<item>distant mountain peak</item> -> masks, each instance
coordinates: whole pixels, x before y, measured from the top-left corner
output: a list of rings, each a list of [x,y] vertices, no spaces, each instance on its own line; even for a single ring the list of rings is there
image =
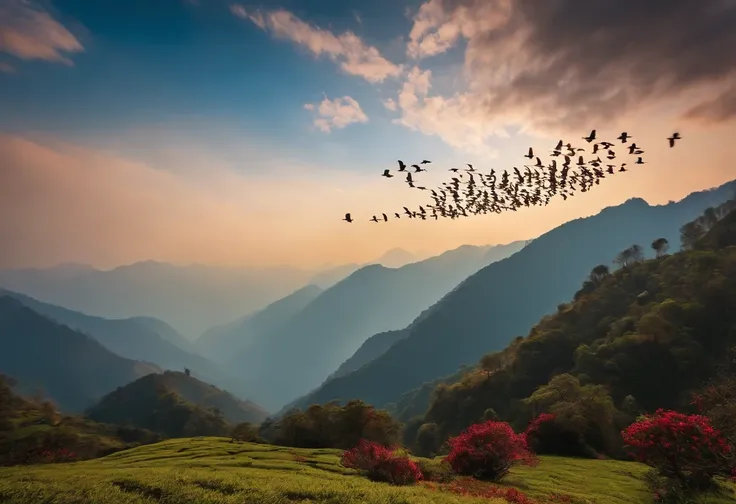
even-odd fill
[[[373,262],[392,268],[400,267],[413,262],[415,262],[419,259],[415,255],[404,249],[397,247],[389,250]]]

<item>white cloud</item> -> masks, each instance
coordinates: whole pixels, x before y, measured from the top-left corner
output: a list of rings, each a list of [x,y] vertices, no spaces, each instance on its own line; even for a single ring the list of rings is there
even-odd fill
[[[74,35],[42,8],[28,1],[20,0],[1,0],[0,5],[0,52],[5,52],[22,59],[36,59],[73,65],[72,61],[63,54],[82,52],[84,48]]]
[[[343,71],[351,75],[359,76],[373,83],[383,82],[386,78],[399,76],[402,71],[402,67],[391,62],[382,56],[376,47],[365,45],[362,39],[349,30],[337,36],[331,32],[308,24],[291,13],[282,9],[266,12],[257,11],[248,12],[240,5],[234,3],[231,7],[231,12],[239,17],[250,20],[262,29],[270,32],[276,37],[289,40],[308,49],[315,56],[325,55],[338,64]]]
[[[331,100],[325,97],[323,101],[317,106],[313,104],[305,104],[304,108],[311,111],[316,111],[316,116],[313,123],[317,128],[324,132],[328,133],[334,128],[341,129],[353,123],[363,123],[368,122],[368,118],[356,100],[348,96]]]
[[[397,111],[398,106],[397,105],[396,101],[392,98],[388,98],[387,100],[382,101],[383,104],[385,108],[391,111]]]

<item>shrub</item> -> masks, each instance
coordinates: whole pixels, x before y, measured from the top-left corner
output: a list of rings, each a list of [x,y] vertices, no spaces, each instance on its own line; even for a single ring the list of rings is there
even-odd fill
[[[523,464],[531,466],[536,465],[538,458],[530,451],[524,434],[516,434],[508,423],[502,422],[489,421],[484,423],[472,425],[458,436],[449,440],[450,452],[446,459],[457,474],[466,475],[493,481],[498,481],[508,474],[511,468],[515,465]]]
[[[733,469],[731,462],[734,448],[719,431],[713,428],[708,418],[700,415],[690,415],[659,409],[654,415],[642,417],[622,432],[623,439],[631,454],[638,460],[654,468],[661,477],[677,482],[679,489],[685,493],[707,489],[713,485],[713,477],[720,475],[728,477]]]
[[[542,413],[531,421],[524,433],[529,448],[537,454],[548,454],[579,457],[597,458],[597,452],[588,445],[580,434],[574,430],[565,426],[555,414]]]
[[[407,456],[400,456],[395,453],[395,448],[387,447],[362,439],[358,445],[342,453],[341,462],[344,467],[358,470],[364,473],[370,480],[385,482],[396,485],[406,485],[415,483],[423,477],[418,465]]]
[[[419,468],[423,476],[423,479],[427,481],[442,483],[446,483],[452,481],[455,476],[452,468],[445,459],[433,460],[423,459],[418,462]]]

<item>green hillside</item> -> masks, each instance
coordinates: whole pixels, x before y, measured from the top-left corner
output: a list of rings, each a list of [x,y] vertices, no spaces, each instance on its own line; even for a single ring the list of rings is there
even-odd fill
[[[111,392],[86,411],[86,416],[96,421],[121,425],[131,425],[161,433],[169,437],[181,437],[197,435],[227,435],[230,431],[231,423],[247,422],[256,423],[266,419],[266,413],[256,405],[242,401],[227,393],[183,373],[168,372],[161,374],[150,374]]]
[[[632,259],[624,266],[610,274],[605,266],[595,268],[571,302],[560,305],[556,314],[543,318],[525,338],[518,338],[503,351],[483,356],[478,366],[453,383],[438,384],[423,421],[436,424],[444,438],[485,417],[488,411],[523,428],[533,415],[567,408],[584,416],[591,415],[591,394],[597,394],[597,412],[605,405],[612,423],[604,428],[591,418],[587,419],[586,435],[596,449],[616,454],[616,441],[600,439],[610,433],[615,438],[616,428],[630,421],[641,412],[664,408],[691,411],[691,393],[700,389],[728,359],[728,351],[736,345],[736,247],[714,248],[725,242],[719,237],[736,235],[736,211],[719,222],[712,222],[701,230],[705,235],[692,243],[689,250],[651,260]]]
[[[0,465],[26,464],[42,461],[42,451],[65,449],[74,453],[76,458],[93,458],[144,443],[150,443],[160,440],[161,436],[145,430],[101,424],[82,417],[61,414],[49,401],[25,398],[14,392],[15,380],[0,374]]]
[[[290,503],[369,504],[505,504],[501,499],[465,497],[434,489],[427,483],[409,487],[395,487],[380,483],[372,483],[339,465],[338,451],[299,449],[231,442],[221,437],[171,440],[120,452],[98,460],[60,465],[0,469],[0,501],[9,504],[31,504],[43,502],[65,504],[148,504],[154,502],[173,504],[284,504]],[[579,504],[627,504],[652,502],[641,478],[647,468],[637,463],[603,460],[586,460],[543,457],[539,467],[514,470],[505,485],[518,488],[541,504],[560,502]],[[709,504],[724,504],[736,502],[726,497],[704,501]]]

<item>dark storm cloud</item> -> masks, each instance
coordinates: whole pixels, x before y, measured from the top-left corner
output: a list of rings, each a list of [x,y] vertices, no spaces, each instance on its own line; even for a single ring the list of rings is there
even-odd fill
[[[506,17],[505,22],[484,29],[479,21],[477,31],[468,36],[467,62],[478,86],[486,85],[482,101],[489,110],[503,111],[525,109],[541,114],[540,122],[555,122],[564,118],[550,110],[564,110],[566,118],[578,122],[619,115],[653,99],[673,97],[703,85],[714,85],[715,92],[702,103],[688,105],[687,116],[722,121],[736,116],[736,0],[495,0],[449,0],[440,2],[446,15],[474,23],[472,12],[480,13],[493,2]],[[499,83],[499,74],[508,77]]]

